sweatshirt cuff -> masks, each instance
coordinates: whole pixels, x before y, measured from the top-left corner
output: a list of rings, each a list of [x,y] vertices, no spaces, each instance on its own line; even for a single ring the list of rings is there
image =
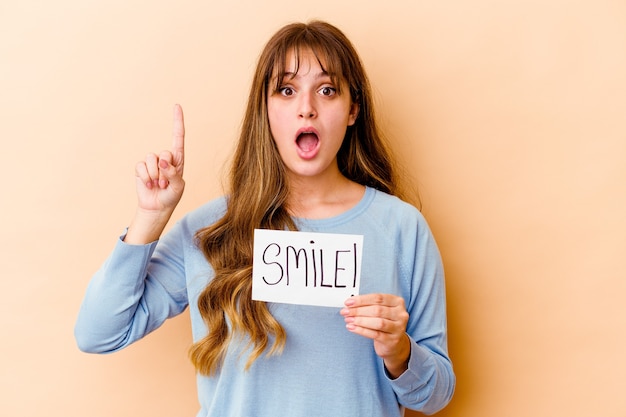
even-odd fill
[[[131,246],[139,247],[154,248],[158,242],[160,240],[158,239],[153,241],[146,244],[130,244],[125,242],[124,240],[126,236],[128,231],[128,227],[126,227],[123,232],[123,233],[120,234],[117,244],[117,246],[126,246],[133,247]]]
[[[392,385],[395,392],[400,397],[409,393],[417,391],[427,385],[430,378],[436,365],[432,356],[432,352],[418,345],[409,335],[411,347],[407,370],[398,377],[394,379],[385,371],[385,376]]]

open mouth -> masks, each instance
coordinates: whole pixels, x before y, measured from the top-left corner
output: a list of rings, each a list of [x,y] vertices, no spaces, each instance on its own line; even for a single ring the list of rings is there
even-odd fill
[[[318,135],[314,132],[305,131],[299,134],[296,139],[296,143],[299,149],[305,152],[309,152],[315,149],[319,141]]]

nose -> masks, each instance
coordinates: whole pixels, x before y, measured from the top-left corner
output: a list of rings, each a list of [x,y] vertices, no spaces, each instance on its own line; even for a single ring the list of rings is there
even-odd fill
[[[312,93],[304,93],[300,95],[298,111],[298,117],[301,118],[308,119],[316,117],[317,113],[315,107],[314,99]]]

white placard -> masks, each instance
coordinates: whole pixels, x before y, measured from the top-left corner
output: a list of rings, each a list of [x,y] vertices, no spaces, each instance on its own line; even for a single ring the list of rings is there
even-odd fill
[[[338,307],[342,307],[347,298],[359,294],[363,240],[363,235],[334,234],[256,229],[254,235],[254,246],[252,299],[257,300],[283,303]]]

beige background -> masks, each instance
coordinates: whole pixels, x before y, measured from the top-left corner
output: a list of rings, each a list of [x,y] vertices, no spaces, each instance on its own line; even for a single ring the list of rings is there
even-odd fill
[[[185,356],[191,340],[186,313],[125,351],[106,356],[85,355],[76,349],[72,334],[75,317],[86,284],[131,216],[135,205],[133,167],[146,153],[169,147],[172,104],[183,103],[187,122],[187,190],[176,216],[220,194],[220,175],[237,133],[255,60],[266,39],[279,27],[294,20],[324,18],[342,28],[357,45],[375,86],[382,122],[421,190],[424,212],[438,239],[447,271],[449,306],[450,349],[458,377],[457,394],[441,416],[480,417],[625,416],[626,284],[626,3],[622,0],[537,0],[341,1],[165,1],[3,0],[0,4],[1,233],[0,272],[2,279],[0,381],[0,416],[194,416],[197,409],[193,371]]]

